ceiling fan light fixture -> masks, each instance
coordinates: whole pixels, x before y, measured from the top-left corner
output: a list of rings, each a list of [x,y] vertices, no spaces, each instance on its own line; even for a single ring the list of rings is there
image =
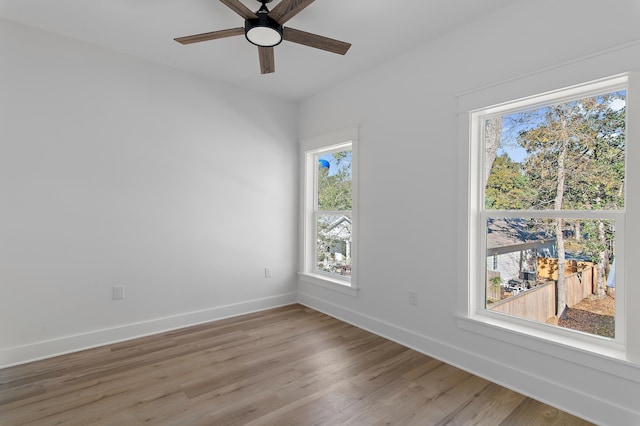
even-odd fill
[[[257,18],[246,20],[245,25],[245,36],[248,41],[255,45],[263,47],[270,47],[275,46],[281,43],[283,38],[283,31],[282,26],[273,19],[263,14],[257,16]]]

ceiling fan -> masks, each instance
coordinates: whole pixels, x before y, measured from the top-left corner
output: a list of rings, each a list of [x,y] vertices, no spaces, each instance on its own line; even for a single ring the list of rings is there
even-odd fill
[[[284,40],[308,46],[343,55],[347,52],[352,44],[283,26],[289,20],[316,0],[282,0],[270,12],[266,5],[273,0],[257,0],[262,6],[254,13],[238,0],[219,0],[224,4],[246,20],[244,27],[240,27],[175,38],[176,41],[184,45],[194,43],[235,36],[244,34],[247,40],[258,47],[260,67],[262,74],[275,72],[274,47]]]

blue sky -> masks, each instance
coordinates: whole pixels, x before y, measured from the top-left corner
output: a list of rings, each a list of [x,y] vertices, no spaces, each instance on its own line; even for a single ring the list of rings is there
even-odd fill
[[[329,153],[331,154],[326,154],[319,156],[318,160],[325,160],[330,163],[329,176],[336,174],[339,169],[339,167],[333,153]],[[351,165],[352,159],[352,152],[349,150],[347,156],[341,160],[343,168],[345,164]]]
[[[531,118],[527,123],[518,123],[517,118],[523,113],[516,113],[503,116],[503,127],[500,145],[497,154],[499,156],[506,152],[514,162],[522,163],[527,156],[526,150],[519,146],[516,140],[517,134],[522,131],[536,127],[541,121],[536,120],[536,117],[542,117],[546,108],[541,108],[527,111],[525,113],[532,113]],[[614,98],[610,103],[611,110],[618,111],[626,106],[626,99]],[[625,96],[627,91],[623,90],[615,93]]]
[[[498,156],[499,156],[506,152],[511,160],[518,163],[522,163],[527,155],[526,150],[516,145],[511,146],[505,146],[507,147],[500,146],[498,150]]]

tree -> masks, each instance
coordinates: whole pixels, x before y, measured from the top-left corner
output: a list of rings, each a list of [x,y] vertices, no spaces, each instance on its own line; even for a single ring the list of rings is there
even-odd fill
[[[352,191],[351,178],[352,174],[350,156],[350,151],[342,151],[333,154],[335,172],[331,171],[330,168],[324,167],[319,164],[318,181],[318,202],[320,210],[330,211],[351,210],[352,206]]]
[[[522,167],[536,191],[531,204],[533,209],[570,210],[590,210],[620,208],[623,203],[624,161],[624,108],[616,111],[611,107],[613,99],[623,96],[620,92],[550,106],[526,113],[530,121],[536,121],[537,125],[520,133],[516,141],[530,154]],[[608,257],[606,250],[612,245],[606,240],[612,236],[606,233],[606,225],[602,222],[595,226],[583,245],[599,266],[599,288],[604,289],[604,271]],[[572,220],[557,219],[554,226],[557,241],[558,263],[558,315],[562,316],[566,307],[564,285],[565,258],[564,227],[568,225],[579,231],[582,225]]]
[[[484,176],[485,180],[485,185],[487,184],[487,180],[490,175],[491,170],[497,155],[501,140],[503,123],[502,125],[502,117],[493,117],[485,121],[485,135],[484,139],[485,147],[485,172]]]
[[[584,200],[585,204],[594,209],[619,209],[624,207],[624,177],[626,108],[615,110],[609,107],[601,108],[594,107],[593,110],[599,110],[600,114],[592,114],[591,119],[596,124],[591,126],[590,137],[584,141],[592,161],[584,162],[590,166],[589,179],[581,182],[583,186],[581,192],[591,194],[591,200]],[[599,220],[583,224],[583,234],[587,236],[584,246],[584,253],[589,256],[592,261],[598,264],[598,276],[596,294],[600,296],[605,296],[605,277],[609,270],[610,260],[613,256],[613,234],[614,224],[607,221]],[[617,99],[621,98],[623,94],[612,94],[602,99],[601,104],[607,106]]]
[[[487,180],[485,192],[485,208],[496,210],[518,210],[528,208],[531,204],[533,198],[535,194],[532,188],[528,177],[523,173],[521,165],[515,162],[505,153],[495,158],[491,171]]]

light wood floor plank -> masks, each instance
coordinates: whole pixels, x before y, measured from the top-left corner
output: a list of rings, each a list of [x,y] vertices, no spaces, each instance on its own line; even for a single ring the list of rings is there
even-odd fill
[[[31,425],[225,425],[393,425],[556,425],[583,426],[589,423],[463,371],[459,369],[300,305],[293,305],[195,326],[0,370],[0,424],[4,426]]]

